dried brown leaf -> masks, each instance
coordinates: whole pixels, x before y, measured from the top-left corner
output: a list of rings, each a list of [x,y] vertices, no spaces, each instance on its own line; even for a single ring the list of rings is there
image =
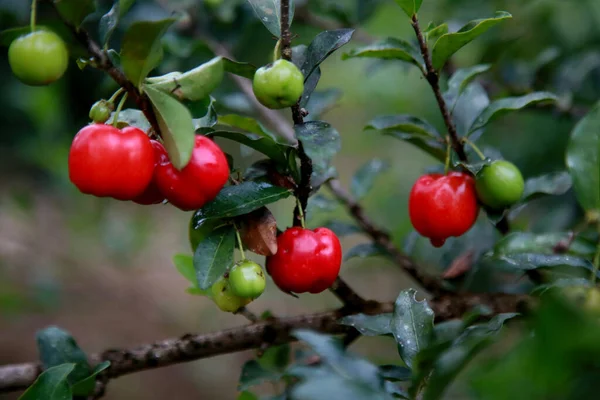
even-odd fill
[[[244,246],[249,250],[259,255],[268,256],[274,255],[277,251],[277,228],[276,219],[266,207],[263,207],[242,217],[241,226],[241,235]]]

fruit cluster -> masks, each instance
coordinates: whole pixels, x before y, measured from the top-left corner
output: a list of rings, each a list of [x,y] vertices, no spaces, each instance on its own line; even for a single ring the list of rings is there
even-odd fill
[[[69,155],[69,176],[71,181],[81,192],[99,197],[111,197],[119,200],[132,201],[145,205],[161,203],[166,200],[175,206],[185,211],[196,210],[215,198],[229,178],[229,169],[225,155],[213,141],[204,136],[196,136],[195,143],[190,162],[183,169],[177,170],[169,160],[166,150],[160,142],[151,139],[140,129],[133,127],[119,129],[110,125],[93,123],[80,130],[74,138]]]
[[[524,191],[524,181],[519,169],[513,164],[507,161],[499,160],[483,167],[481,171],[475,177],[464,172],[451,172],[445,175],[437,174],[430,174],[420,177],[413,186],[409,199],[409,214],[412,225],[418,233],[430,239],[433,246],[441,247],[449,237],[458,237],[467,232],[474,224],[478,216],[480,203],[490,210],[500,211],[518,202]]]

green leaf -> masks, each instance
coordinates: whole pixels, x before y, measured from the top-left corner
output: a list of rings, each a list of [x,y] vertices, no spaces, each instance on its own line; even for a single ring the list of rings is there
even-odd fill
[[[308,116],[304,118],[304,121],[314,121],[319,119],[321,115],[333,108],[342,96],[341,90],[332,88],[321,91],[313,92],[304,108],[309,112]]]
[[[383,365],[379,367],[380,373],[383,379],[396,382],[399,381],[405,381],[410,380],[411,376],[411,370],[405,367],[400,366],[396,365]]]
[[[201,110],[204,115],[199,118],[195,118],[192,120],[196,131],[205,128],[211,128],[217,124],[217,120],[218,116],[215,107],[215,98],[209,97],[198,102],[194,103],[194,113],[201,114]]]
[[[81,350],[72,336],[67,332],[55,326],[52,326],[36,332],[36,337],[37,345],[43,367],[48,368],[67,363],[71,363],[75,364],[73,371],[69,377],[69,382],[73,383],[88,377],[91,372],[91,368],[88,362],[86,354]]]
[[[247,391],[242,391],[237,398],[237,400],[260,400],[259,397],[252,393]]]
[[[571,188],[573,183],[571,177],[567,171],[560,171],[528,179],[525,182],[524,192],[522,198],[522,202],[531,200],[542,195],[561,195],[566,193]]]
[[[351,182],[350,189],[351,193],[357,201],[365,197],[372,188],[378,175],[390,168],[390,164],[387,162],[380,159],[374,159],[369,161],[359,168],[353,177]]]
[[[152,70],[158,66],[163,56],[163,49],[160,40],[161,38],[175,21],[172,17],[168,19],[153,21],[139,21],[135,22],[128,28],[123,37],[121,49],[121,65],[126,76],[137,88],[141,87],[143,81]]]
[[[257,69],[257,67],[249,63],[235,61],[227,58],[223,58],[223,66],[225,71],[230,73],[250,79],[254,79],[253,78]]]
[[[344,262],[354,258],[358,257],[363,258],[378,256],[384,256],[388,255],[387,251],[383,248],[377,244],[370,242],[372,243],[365,243],[359,244],[355,246],[348,250],[344,256]]]
[[[489,70],[492,64],[483,64],[457,70],[448,81],[448,88],[443,95],[449,109],[453,111],[456,102],[468,85],[479,75]]]
[[[209,289],[233,264],[233,255],[235,247],[235,228],[231,225],[227,225],[214,231],[199,244],[194,254],[193,263],[199,288],[203,290]]]
[[[421,301],[416,301],[416,291],[411,289],[401,292],[395,302],[393,318],[391,324],[392,331],[398,344],[398,350],[401,357],[404,362],[408,367],[412,366],[413,360],[419,351],[427,346],[433,327],[434,313],[425,300]]]
[[[221,137],[243,144],[260,152],[281,165],[287,165],[286,148],[275,142],[271,137],[258,135],[250,133],[246,133],[227,131],[215,131],[207,134],[207,136],[214,137]]]
[[[441,36],[448,33],[449,32],[449,28],[447,23],[443,23],[437,26],[431,22],[430,23],[427,28],[424,32],[424,34],[426,41],[432,41],[436,40]]]
[[[340,237],[352,234],[360,233],[363,231],[359,227],[353,224],[344,222],[336,221],[329,221],[322,224],[322,226],[327,228],[333,231],[336,235]]]
[[[423,0],[395,0],[397,4],[401,7],[408,17],[410,18],[418,12]]]
[[[490,158],[486,158],[486,159],[473,162],[472,163],[460,162],[457,163],[456,166],[459,166],[465,169],[471,173],[472,175],[477,176],[485,166],[491,165],[492,161]]]
[[[268,130],[259,122],[256,119],[235,114],[229,114],[225,115],[220,115],[218,118],[218,123],[241,129],[242,130],[253,133],[259,136],[269,137],[278,143],[285,144],[284,139],[277,136],[273,133]]]
[[[297,139],[301,141],[306,154],[311,158],[313,165],[313,178],[316,179],[327,172],[331,164],[333,157],[338,153],[341,148],[341,140],[338,132],[330,124],[320,121],[310,121],[303,124],[294,126]]]
[[[542,269],[548,269],[550,273],[557,270],[569,275],[588,275],[587,271],[593,271],[594,267],[591,261],[584,258],[570,255],[566,255],[529,253],[512,253],[510,254],[498,255],[494,254],[485,256],[482,261],[491,263],[492,268],[516,271],[524,271]],[[600,272],[596,275],[600,276]]]
[[[513,232],[501,238],[495,245],[493,251],[493,255],[508,255],[522,253],[531,253],[552,255],[556,253],[556,247],[563,243],[570,243],[565,252],[566,254],[579,255],[588,258],[593,257],[596,247],[594,243],[581,237],[572,238],[571,234],[567,232],[551,232],[538,234],[526,232]]]
[[[338,321],[340,324],[354,327],[357,330],[364,336],[379,336],[392,334],[391,322],[393,315],[392,313],[385,313],[383,314],[375,315],[357,314],[346,316],[342,318]]]
[[[582,208],[587,211],[600,210],[600,101],[594,107],[584,118],[579,121],[572,131],[569,143],[567,148],[566,161],[567,167],[572,178],[576,196]]]
[[[281,378],[281,374],[265,369],[255,360],[250,360],[243,365],[240,378],[238,385],[238,390],[243,391],[253,386],[259,385],[265,382],[277,381]]]
[[[286,343],[282,345],[274,346],[269,347],[258,360],[259,364],[264,368],[268,370],[282,372],[284,371],[290,362],[290,356],[291,350],[290,345]],[[272,314],[265,318],[265,315],[261,315],[261,319],[271,318]]]
[[[195,68],[184,73],[170,73],[162,77],[152,77],[152,83],[144,85],[146,89],[150,87],[173,95],[180,100],[184,100],[197,101],[208,97],[213,90],[220,84],[224,76],[223,61],[222,57],[216,57],[211,60]]]
[[[221,225],[225,223],[223,220],[217,219],[210,219],[202,218],[198,215],[194,214],[190,220],[189,231],[189,240],[192,250],[195,251],[199,243],[203,240],[216,228]]]
[[[118,24],[121,17],[126,14],[133,4],[134,4],[135,0],[116,0],[113,5],[109,12],[102,16],[99,22],[99,32],[102,44],[107,44],[111,37]]]
[[[302,65],[301,70],[305,77],[305,83],[309,77],[326,58],[338,49],[350,41],[354,32],[354,29],[339,29],[335,30],[325,31],[320,33],[315,37],[306,50],[305,59]]]
[[[139,110],[135,109],[124,109],[119,113],[117,123],[117,127],[122,128],[126,126],[133,126],[138,128],[147,133],[151,127],[143,112]],[[110,119],[105,124],[113,124],[116,113],[112,112]]]
[[[111,363],[110,361],[105,361],[95,366],[94,370],[90,376],[80,381],[75,383],[72,387],[72,391],[74,396],[89,396],[94,392],[96,383],[96,378],[98,374],[110,367]]]
[[[288,197],[292,194],[290,190],[277,186],[267,182],[249,181],[245,181],[238,185],[228,186],[221,190],[215,199],[196,212],[194,218],[198,219],[209,218],[207,219],[224,218],[229,218],[246,214],[266,205]]]
[[[422,57],[417,49],[410,43],[404,40],[395,38],[387,38],[368,45],[356,48],[342,55],[342,59],[344,60],[352,58],[373,58],[389,60],[401,60],[415,65],[423,70],[424,69]]]
[[[176,254],[173,258],[173,262],[175,266],[179,273],[191,283],[194,288],[198,286],[196,274],[193,261],[193,256],[185,254]]]
[[[490,105],[485,108],[475,120],[469,130],[468,135],[477,130],[485,126],[494,119],[509,112],[521,109],[530,105],[545,102],[554,102],[558,99],[554,94],[546,92],[536,92],[518,97],[509,97],[493,101]]]
[[[19,398],[19,400],[72,400],[72,394],[71,389],[67,381],[67,377],[73,370],[75,368],[75,364],[71,364],[70,363],[56,366],[48,369],[41,374],[36,380]]]
[[[446,147],[443,143],[434,127],[419,118],[409,115],[391,115],[387,116],[379,116],[372,120],[365,126],[364,130],[376,130],[383,134],[388,135],[412,144],[416,146],[439,160],[444,161],[446,156]]]
[[[512,18],[511,14],[499,10],[493,18],[474,20],[462,27],[459,31],[442,35],[436,42],[432,51],[432,61],[433,67],[437,70],[441,69],[450,57],[460,49],[498,23],[506,19]]]
[[[96,8],[94,0],[54,0],[54,4],[61,17],[76,28],[80,28],[79,27],[87,16],[95,11]]]
[[[144,90],[150,99],[157,117],[158,122],[169,158],[173,165],[178,169],[183,169],[190,160],[194,146],[195,140],[194,126],[191,113],[183,104],[173,97],[157,89],[148,86],[144,86]]]
[[[281,7],[280,0],[248,0],[258,18],[263,24],[275,37],[279,38],[281,35]],[[292,24],[294,12],[294,2],[290,0],[289,24]]]

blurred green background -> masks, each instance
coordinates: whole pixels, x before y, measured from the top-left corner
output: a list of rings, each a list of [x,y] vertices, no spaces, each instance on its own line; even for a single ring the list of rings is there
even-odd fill
[[[190,216],[168,205],[147,207],[83,195],[68,181],[67,158],[71,139],[88,121],[88,109],[97,99],[108,98],[117,87],[100,72],[89,69],[81,71],[73,61],[63,79],[45,88],[25,87],[11,75],[4,47],[0,55],[0,268],[0,364],[36,360],[35,331],[53,323],[71,332],[85,351],[94,352],[108,348],[125,347],[191,332],[208,332],[247,323],[243,317],[219,312],[210,300],[185,294],[186,282],[175,270],[170,259],[175,253],[188,252],[187,229]],[[537,108],[514,113],[495,122],[480,139],[480,146],[497,151],[520,167],[526,178],[564,169],[564,150],[576,114],[597,101],[600,90],[600,1],[578,0],[577,4],[562,0],[424,0],[420,15],[421,23],[447,21],[453,31],[472,19],[492,16],[497,9],[513,13],[513,19],[499,25],[455,55],[454,68],[492,62],[493,68],[483,76],[493,97],[522,94],[535,90],[548,90],[560,95],[562,108],[573,111],[569,113],[550,108]],[[338,105],[321,117],[337,128],[342,137],[342,150],[334,162],[345,186],[357,168],[375,156],[392,164],[363,203],[369,216],[392,232],[399,247],[412,229],[407,216],[407,195],[415,179],[436,162],[413,146],[363,129],[367,122],[381,114],[414,114],[427,120],[443,131],[442,120],[427,82],[413,69],[399,62],[341,61],[339,54],[360,43],[353,41],[322,64],[322,78],[317,89],[338,88],[344,93]],[[186,13],[177,30],[165,39],[166,56],[158,74],[193,67],[213,56],[206,46],[190,37],[198,32],[231,47],[237,59],[260,65],[268,62],[275,42],[243,0],[224,0],[218,5],[203,4],[201,0],[137,1],[113,39],[116,50],[124,28],[135,19],[158,18],[173,12]],[[240,366],[254,354],[248,351],[127,376],[111,382],[106,399],[234,399]],[[413,41],[413,31],[401,10],[393,1],[376,1],[359,12],[355,0],[298,0],[297,9],[326,18],[343,16],[374,37],[396,36]],[[343,266],[342,276],[362,295],[388,301],[413,283],[387,259],[354,259]],[[581,215],[570,191],[567,195],[535,201],[514,216],[514,228],[533,231],[566,229]],[[267,309],[277,315],[294,315],[338,306],[331,294],[303,295],[299,300],[282,294],[270,283],[265,294],[248,307],[257,314]],[[392,340],[364,338],[353,344],[352,349],[379,362],[398,362]],[[0,29],[28,25],[29,3],[21,0],[0,0]],[[228,80],[214,94],[222,111],[247,109],[247,103]],[[342,210],[312,208],[309,223],[313,226],[335,217],[349,219]],[[298,21],[293,24],[296,44],[309,43],[320,30]],[[281,228],[291,224],[292,200],[271,207]],[[236,157],[242,167],[258,159],[230,143],[222,143],[225,150]],[[40,23],[56,24],[56,17],[49,7],[40,7]],[[99,17],[110,8],[110,1],[99,1],[99,15],[87,24],[95,27]],[[428,248],[430,267],[435,268],[443,252]],[[357,235],[344,238],[344,249],[367,240]],[[454,115],[468,114],[473,105],[462,101]],[[459,387],[448,398],[465,398]],[[480,96],[475,100],[485,102],[485,93],[479,85]],[[18,397],[14,395],[0,395],[1,400]],[[471,235],[468,240],[477,241],[481,236]]]

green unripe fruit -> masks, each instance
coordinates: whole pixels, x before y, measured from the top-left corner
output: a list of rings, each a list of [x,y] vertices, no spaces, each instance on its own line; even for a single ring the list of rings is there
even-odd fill
[[[563,288],[563,293],[576,307],[584,310],[596,316],[600,316],[600,290],[594,287],[571,286]]]
[[[211,286],[212,298],[216,305],[224,312],[237,312],[241,308],[251,302],[251,299],[248,299],[237,296],[232,292],[229,284],[228,279],[222,278]]]
[[[257,70],[254,76],[253,83],[253,88],[256,98],[265,106],[272,109],[280,109],[293,106],[298,101],[304,90],[304,77],[301,71],[292,63],[286,60],[280,59],[273,63],[262,67]]]
[[[248,260],[243,260],[235,265],[231,270],[229,274],[229,282],[232,292],[236,295],[241,297],[254,299],[260,296],[264,291],[266,285],[266,281],[264,273],[260,265]]]
[[[104,100],[100,100],[93,105],[90,109],[89,116],[92,121],[96,123],[104,123],[110,118],[112,110],[111,104]]]
[[[476,189],[479,200],[485,205],[493,209],[503,209],[519,201],[524,191],[524,181],[520,171],[515,165],[507,161],[499,160],[483,168],[476,178]]]
[[[20,37],[14,40],[11,44],[8,51],[9,63],[14,74],[19,80],[28,85],[36,86],[47,85],[57,80],[63,75],[67,68],[68,64],[68,53],[66,45],[60,37],[52,31],[40,30]]]

